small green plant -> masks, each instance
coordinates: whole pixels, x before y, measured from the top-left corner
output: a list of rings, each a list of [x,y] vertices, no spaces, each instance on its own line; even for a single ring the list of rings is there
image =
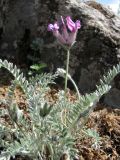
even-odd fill
[[[34,54],[32,55],[28,55],[28,58],[31,62],[32,60],[32,65],[30,67],[30,71],[28,73],[29,75],[33,75],[42,73],[43,71],[47,66],[47,64],[42,62],[41,63],[40,57],[41,51],[42,53],[44,43],[43,39],[39,38],[35,38],[37,39],[33,40],[30,46]]]
[[[60,90],[57,95],[58,99],[55,103],[50,103],[46,96],[50,89],[48,84],[54,83],[54,79],[58,76],[58,72],[53,75],[49,73],[50,74],[43,74],[34,76],[27,80],[18,68],[11,63],[4,61],[0,60],[0,66],[5,68],[14,76],[14,80],[12,81],[5,99],[0,101],[7,107],[1,110],[0,111],[0,118],[6,115],[9,117],[9,122],[5,123],[1,121],[0,124],[0,147],[2,150],[0,156],[0,160],[10,160],[11,157],[15,157],[17,155],[26,156],[33,160],[60,160],[63,155],[67,156],[68,160],[72,160],[78,152],[74,147],[76,138],[77,138],[77,133],[80,133],[81,128],[80,127],[80,119],[84,117],[88,117],[90,112],[92,111],[96,103],[103,94],[109,91],[110,87],[110,83],[115,76],[120,72],[120,64],[115,67],[106,74],[100,82],[100,84],[95,92],[81,96],[74,103],[70,101],[64,96],[65,92]],[[27,103],[27,112],[29,116],[29,120],[25,115],[22,110],[20,110],[16,103],[14,99],[14,91],[17,86],[21,87],[25,95]],[[97,147],[100,141],[99,136],[96,132],[91,132],[91,129],[85,132],[96,140],[94,142]]]
[[[30,70],[31,69],[28,73],[30,75],[37,74],[41,74],[43,72],[43,68],[44,70],[47,66],[48,65],[44,63],[40,63],[38,64],[34,64],[30,66]]]
[[[99,135],[96,131],[91,129],[87,129],[87,131],[86,129],[84,133],[88,136],[92,138],[93,138],[93,143],[92,147],[96,149],[99,149],[100,147],[100,141],[101,139]]]

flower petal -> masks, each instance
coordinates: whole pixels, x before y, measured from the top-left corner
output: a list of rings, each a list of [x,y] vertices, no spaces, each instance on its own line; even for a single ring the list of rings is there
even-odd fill
[[[62,15],[61,17],[61,21],[63,25],[65,25]]]
[[[76,29],[80,29],[81,28],[81,24],[79,20],[78,19],[75,23]]]
[[[49,24],[48,27],[48,31],[53,31],[54,26],[52,25],[54,24]]]
[[[72,20],[70,16],[67,16],[66,19],[68,29],[72,32],[75,30],[75,24]]]
[[[48,27],[48,31],[58,30],[59,28],[58,24],[56,23],[55,22],[53,26],[53,24],[49,24]]]
[[[62,33],[61,33],[65,40],[65,41],[68,40],[69,36],[67,28],[65,24],[62,16],[61,15],[62,27]]]
[[[54,29],[57,30],[59,29],[59,27],[57,23],[58,22],[54,23]]]
[[[66,42],[64,38],[60,33],[58,30],[53,30],[53,34],[61,44],[65,44]]]
[[[77,32],[71,32],[69,35],[69,37],[68,44],[72,46],[76,41]]]

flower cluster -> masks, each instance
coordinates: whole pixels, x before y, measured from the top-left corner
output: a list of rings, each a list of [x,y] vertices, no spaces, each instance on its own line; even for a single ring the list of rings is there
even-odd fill
[[[58,21],[53,24],[49,24],[48,27],[48,31],[52,31],[53,33],[53,34],[62,45],[67,45],[65,46],[71,47],[75,42],[78,29],[82,28],[81,27],[80,21],[78,20],[75,22],[73,22],[71,18],[70,17],[69,15],[68,17],[67,15],[66,20],[65,22],[62,16],[61,17],[60,23],[59,21]]]

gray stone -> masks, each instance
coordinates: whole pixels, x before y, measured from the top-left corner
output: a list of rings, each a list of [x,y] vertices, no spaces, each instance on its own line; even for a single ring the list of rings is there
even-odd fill
[[[99,80],[106,71],[119,62],[120,58],[120,18],[111,11],[110,8],[104,6],[94,1],[88,1],[83,3],[78,0],[15,0],[8,0],[6,10],[0,10],[0,25],[2,25],[4,29],[0,35],[1,39],[0,45],[3,43],[8,43],[8,48],[3,53],[1,49],[0,52],[3,57],[8,53],[12,55],[16,55],[15,58],[19,59],[21,63],[26,63],[28,55],[34,53],[30,46],[33,40],[40,38],[40,41],[43,41],[39,55],[40,59],[48,65],[49,71],[55,71],[57,67],[64,67],[65,69],[66,54],[59,44],[57,44],[55,39],[51,33],[47,32],[47,27],[48,23],[52,23],[56,20],[60,18],[60,14],[64,16],[70,15],[74,20],[79,19],[81,20],[82,27],[79,31],[77,37],[77,42],[71,50],[70,65],[70,69],[69,71],[79,86],[81,92],[84,93],[94,91],[96,88],[96,84],[98,84]]]
[[[108,106],[112,106],[114,108],[120,108],[120,90],[116,89],[117,88],[113,88],[105,95],[104,102],[104,103],[108,105]]]
[[[1,50],[6,50],[8,48],[8,44],[7,43],[3,43],[1,46]]]

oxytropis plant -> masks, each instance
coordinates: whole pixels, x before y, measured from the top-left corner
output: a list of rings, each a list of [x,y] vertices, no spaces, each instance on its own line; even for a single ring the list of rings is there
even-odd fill
[[[79,20],[78,20],[74,23],[70,17],[71,16],[67,16],[66,19],[66,24],[65,22],[62,16],[61,15],[61,20],[56,22],[53,24],[49,24],[48,27],[48,31],[52,31],[54,36],[56,37],[58,41],[63,47],[67,52],[66,70],[65,83],[65,94],[67,91],[67,79],[68,75],[69,63],[70,54],[70,50],[74,43],[75,43],[78,30],[79,29],[81,28],[81,25]]]
[[[4,104],[5,108],[0,108],[0,160],[9,160],[18,156],[25,158],[26,156],[30,160],[73,160],[79,152],[75,148],[75,144],[76,140],[80,135],[82,128],[81,119],[89,116],[90,111],[92,111],[100,97],[110,89],[110,83],[115,76],[120,72],[120,66],[119,64],[111,70],[103,78],[98,86],[96,86],[96,91],[90,94],[80,95],[77,86],[70,75],[68,74],[68,70],[58,69],[54,75],[50,74],[42,74],[34,76],[27,80],[24,76],[22,72],[14,65],[5,60],[5,61],[0,60],[0,68],[4,67],[14,76],[14,80],[12,81],[7,94],[4,100],[2,98],[0,101],[1,104]],[[80,22],[77,20],[75,24],[68,16],[66,20],[68,28],[70,31],[69,33],[67,29],[62,18],[61,19],[61,26],[56,23],[53,25],[49,24],[49,30],[53,31],[53,33],[57,38],[60,43],[69,50],[72,45],[75,41],[77,31],[80,27]],[[49,84],[54,83],[54,79],[59,75],[66,77],[71,80],[76,89],[78,96],[78,98],[73,102],[66,98],[65,91],[59,91],[56,95],[57,97],[55,102],[51,102],[47,96],[50,90]],[[17,86],[21,87],[22,90],[26,99],[27,113],[27,117],[23,110],[19,109],[14,97],[14,92]],[[85,132],[96,140],[94,145],[96,149],[99,149],[99,135],[89,130]],[[8,117],[8,122],[2,121],[3,117]],[[62,27],[62,32],[59,32],[59,27],[63,26]]]

